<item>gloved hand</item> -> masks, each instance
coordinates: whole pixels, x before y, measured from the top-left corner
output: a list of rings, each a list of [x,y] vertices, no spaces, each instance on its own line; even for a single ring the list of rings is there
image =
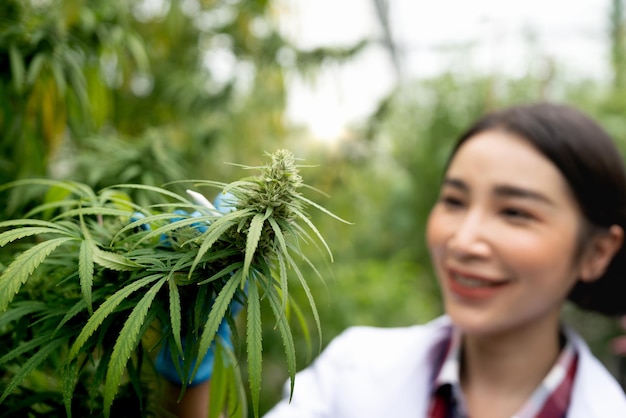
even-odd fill
[[[179,386],[183,384],[173,360],[169,342],[166,340],[156,357],[155,367],[159,374],[170,382]],[[210,213],[217,215],[223,215],[236,209],[234,206],[234,196],[228,193],[218,195],[215,201],[215,205],[211,204],[202,194],[188,190],[187,191],[196,203],[207,208]],[[215,340],[203,358],[194,377],[193,381],[188,382],[188,386],[192,387],[208,380],[212,377],[215,352]],[[218,327],[217,337],[221,338],[222,342],[232,348],[232,332],[225,318]],[[231,317],[234,317],[242,310],[243,306],[238,300],[234,299],[229,306]],[[198,210],[190,214],[185,211],[178,210],[173,212],[182,215],[196,217],[203,216]],[[202,233],[207,230],[208,225],[200,222],[191,225]],[[178,359],[180,371],[184,369],[184,360],[180,356]],[[131,219],[132,222],[143,217],[140,213],[134,215]],[[190,370],[194,370],[196,365],[196,361],[194,358]],[[170,222],[175,222],[185,218],[173,218]],[[143,224],[142,229],[150,229],[149,225]],[[161,241],[166,245],[168,244],[165,236]],[[182,338],[183,348],[185,348],[186,338]]]
[[[172,383],[181,387],[183,383],[173,361],[169,343],[166,340],[156,357],[155,363],[155,367],[159,374]],[[216,343],[214,340],[199,366],[193,381],[188,382],[188,387],[192,387],[202,383],[210,379],[212,375],[215,353]],[[225,318],[220,324],[216,337],[220,337],[222,341],[232,349],[232,332]],[[234,317],[242,310],[243,305],[234,299],[230,306],[232,316]],[[184,360],[179,356],[179,369],[184,370]],[[190,374],[196,365],[196,358],[191,363]],[[185,347],[185,339],[183,339],[183,350]]]

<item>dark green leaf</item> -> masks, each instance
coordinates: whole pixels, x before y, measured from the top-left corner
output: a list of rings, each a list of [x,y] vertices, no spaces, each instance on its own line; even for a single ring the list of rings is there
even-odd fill
[[[36,353],[27,361],[23,365],[18,372],[5,388],[1,397],[0,398],[0,403],[2,403],[10,393],[18,387],[23,380],[56,350],[65,343],[65,339],[56,339],[47,344],[44,344],[40,350]]]
[[[291,330],[287,318],[281,310],[282,303],[279,300],[278,292],[273,288],[271,286],[267,293],[268,299],[276,320],[276,326],[280,332],[285,350],[288,369],[290,377],[290,383],[291,387],[290,392],[290,399],[293,392],[295,381],[296,364],[295,347]]]
[[[58,228],[38,227],[22,227],[22,228],[10,230],[0,234],[0,247],[4,246],[8,243],[13,241],[19,239],[29,236],[43,234],[48,233],[59,234],[60,232]]]
[[[332,262],[333,258],[332,253],[329,247],[324,239],[320,233],[312,222],[306,215],[294,208],[292,210],[298,217],[300,219],[308,225],[318,238],[319,240],[324,246]]]
[[[75,238],[61,237],[42,242],[30,248],[19,255],[15,259],[4,271],[0,277],[0,313],[5,311],[10,303],[21,287],[25,283],[35,270],[46,258],[50,253],[63,244],[73,240]]]
[[[229,280],[219,293],[212,307],[202,332],[198,347],[198,358],[190,380],[191,381],[208,350],[214,340],[220,324],[224,318],[235,293],[238,287],[243,281],[241,272],[237,271]]]
[[[264,215],[259,213],[252,218],[247,235],[245,255],[244,261],[243,272],[242,272],[244,280],[248,277],[248,272],[253,258],[256,251],[263,227],[263,225],[268,215]]]
[[[76,384],[78,380],[78,367],[77,362],[73,361],[68,365],[64,368],[63,372],[62,385],[63,399],[66,411],[67,417],[70,418],[72,417],[72,400]]]
[[[7,324],[11,322],[19,319],[26,315],[46,309],[45,303],[37,301],[25,301],[23,302],[17,302],[13,304],[13,308],[8,310],[1,315],[0,316],[0,328]]]
[[[226,400],[228,380],[228,366],[224,358],[223,351],[227,348],[223,348],[221,344],[216,344],[215,355],[213,368],[213,372],[211,378],[210,394],[209,413],[208,418],[219,418],[221,417],[226,405]]]
[[[288,254],[287,258],[298,278],[302,287],[304,290],[314,316],[315,321],[318,332],[319,342],[321,351],[322,336],[321,331],[321,325],[316,305],[313,296],[306,280],[302,274],[300,270],[292,258]]]
[[[39,346],[43,346],[51,340],[51,334],[47,332],[47,334],[40,336],[34,338],[28,341],[24,342],[12,350],[1,357],[0,358],[0,365],[10,361],[25,353],[29,352]]]
[[[169,306],[170,318],[172,329],[172,334],[179,352],[182,358],[184,352],[182,347],[181,338],[181,310],[180,297],[177,284],[176,284],[173,273],[168,277],[169,293]]]
[[[121,379],[127,363],[138,344],[141,336],[139,331],[143,327],[146,316],[155,296],[167,279],[165,276],[150,288],[143,297],[137,304],[126,321],[116,341],[107,370],[106,381],[104,391],[104,414],[107,418],[110,414],[110,409],[114,398],[118,390]]]
[[[244,263],[238,262],[233,264],[229,265],[212,276],[207,279],[201,281],[196,284],[201,285],[202,285],[216,280],[220,278],[224,277],[230,274],[234,271],[242,267]]]
[[[88,310],[91,315],[93,313],[92,302],[92,288],[94,276],[93,277],[94,269],[94,248],[97,248],[90,242],[86,240],[81,243],[78,264],[78,270],[80,281],[80,285],[83,296],[87,305]]]
[[[255,417],[259,417],[258,405],[261,386],[262,360],[262,327],[261,322],[260,299],[256,282],[254,278],[248,282],[247,326],[247,353],[249,377],[252,402]]]
[[[96,247],[93,247],[93,262],[102,266],[109,269],[119,271],[130,271],[139,269],[141,266],[120,254],[115,253],[102,250]]]
[[[132,293],[141,288],[159,279],[163,279],[163,274],[159,273],[144,277],[121,289],[116,292],[103,303],[93,314],[83,328],[72,346],[68,356],[70,360],[76,357],[87,340],[98,328],[109,314]]]

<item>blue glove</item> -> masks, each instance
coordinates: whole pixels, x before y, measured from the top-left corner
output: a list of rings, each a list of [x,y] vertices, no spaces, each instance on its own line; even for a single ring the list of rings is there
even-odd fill
[[[166,340],[156,357],[155,367],[159,374],[171,382],[179,386],[183,384],[172,358],[169,342]],[[214,340],[202,360],[199,366],[193,381],[189,382],[188,386],[193,387],[210,379],[212,375],[216,344]],[[233,348],[232,341],[232,332],[225,317],[220,324],[216,335],[231,349]],[[243,305],[236,299],[233,299],[229,306],[231,317],[235,317],[243,309]],[[180,370],[184,370],[184,360],[180,357],[178,357]],[[196,359],[193,359],[191,366],[190,373],[193,371],[196,365]],[[185,349],[185,344],[186,338],[182,340],[183,350]],[[188,378],[192,377],[189,374]]]
[[[156,357],[155,366],[157,372],[170,382],[179,386],[183,384],[181,378],[173,361],[169,341],[166,340]],[[223,215],[236,209],[234,205],[235,200],[233,195],[229,193],[225,194],[221,194],[216,198],[214,206],[200,194],[189,190],[187,191],[197,204],[201,205],[209,209],[212,213]],[[195,386],[209,380],[212,376],[215,352],[215,341],[213,341],[199,366],[193,381],[189,382],[189,387]],[[228,347],[232,348],[232,332],[225,318],[220,324],[218,329],[217,334]],[[229,307],[231,315],[234,318],[242,310],[243,306],[238,300],[233,299]],[[208,224],[198,222],[191,225],[197,230],[202,233],[207,230]],[[143,214],[139,213],[132,216],[131,221],[135,221],[142,218]],[[184,360],[180,357],[178,358],[180,371],[184,369]],[[189,216],[188,212],[181,210],[177,210],[173,212],[182,215]],[[191,215],[193,217],[198,217],[203,215],[198,211],[194,211]],[[194,370],[196,366],[196,358],[192,362],[190,372]],[[149,230],[150,226],[145,224],[140,227],[145,230]],[[175,222],[185,218],[172,218],[170,222]],[[162,237],[161,241],[163,241],[167,246],[166,237]],[[182,340],[184,350],[186,339]]]
[[[170,382],[181,387],[183,383],[173,361],[169,343],[167,339],[157,355],[155,362],[155,367],[158,373]],[[215,342],[214,340],[199,366],[193,381],[189,382],[188,387],[192,387],[202,383],[210,379],[212,375],[215,352]],[[222,320],[218,329],[217,335],[232,349],[232,341],[230,328],[226,320]],[[189,378],[196,365],[196,359],[193,359],[191,366]],[[179,356],[179,366],[182,371],[184,367],[184,360]],[[183,339],[183,349],[185,349],[185,339]]]

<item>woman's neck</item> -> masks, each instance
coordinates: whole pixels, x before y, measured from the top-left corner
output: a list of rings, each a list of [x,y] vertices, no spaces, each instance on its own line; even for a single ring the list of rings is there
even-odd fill
[[[545,318],[541,321],[532,325],[489,336],[463,335],[463,343],[461,381],[470,416],[479,417],[496,417],[511,416],[520,409],[546,376],[557,360],[560,351],[559,332],[559,315],[553,318]]]

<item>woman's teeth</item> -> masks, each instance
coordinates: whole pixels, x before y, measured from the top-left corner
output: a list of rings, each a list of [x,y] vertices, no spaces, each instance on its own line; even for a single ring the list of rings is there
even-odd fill
[[[455,274],[452,276],[455,281],[464,286],[472,288],[497,286],[497,283],[492,282],[468,277],[457,274]]]

